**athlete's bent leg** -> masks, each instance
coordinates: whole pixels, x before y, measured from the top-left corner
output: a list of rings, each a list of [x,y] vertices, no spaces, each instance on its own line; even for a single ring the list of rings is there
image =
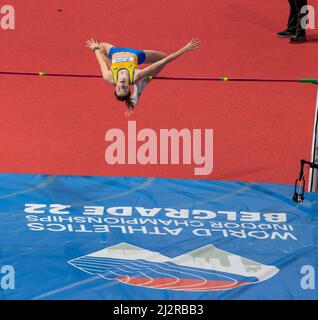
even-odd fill
[[[109,57],[109,52],[112,47],[114,47],[113,45],[105,42],[103,42],[99,44],[100,50],[101,48],[102,53],[108,57]]]
[[[136,107],[137,103],[138,105],[139,98],[142,92],[152,79],[146,77],[142,79],[138,82],[138,83],[134,85],[134,92],[132,98],[132,100]],[[145,62],[143,63],[154,63],[166,57],[167,55],[163,52],[152,50],[144,50],[145,54]],[[153,76],[157,76],[156,75],[161,72],[164,67],[163,65],[162,67],[158,69],[156,73],[153,74]]]
[[[166,57],[168,55],[165,53],[160,51],[150,50],[144,50],[145,54],[145,62],[143,62],[147,64],[152,63],[154,63]]]
[[[111,58],[109,56],[109,52],[112,47],[114,47],[114,46],[108,43],[105,42],[101,43],[99,45],[104,61],[109,69],[112,63]]]

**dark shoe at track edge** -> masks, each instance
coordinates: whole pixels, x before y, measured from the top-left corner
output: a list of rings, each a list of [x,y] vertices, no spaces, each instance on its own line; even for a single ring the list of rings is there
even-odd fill
[[[292,36],[291,37],[289,41],[291,44],[298,44],[303,43],[307,41],[306,35],[302,35],[296,34]]]
[[[295,34],[295,32],[290,31],[286,29],[286,30],[279,32],[277,32],[277,36],[281,38],[289,38]]]

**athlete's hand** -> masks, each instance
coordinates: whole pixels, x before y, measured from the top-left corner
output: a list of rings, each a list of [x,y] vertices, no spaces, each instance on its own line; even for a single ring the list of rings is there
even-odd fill
[[[125,116],[126,118],[130,117],[134,112],[134,108],[130,108],[126,111]]]
[[[98,41],[93,40],[95,39],[91,39],[86,41],[86,46],[93,50],[95,47],[99,47],[99,45]]]
[[[185,51],[189,51],[199,48],[199,47],[201,43],[201,41],[197,38],[193,38],[184,48]]]

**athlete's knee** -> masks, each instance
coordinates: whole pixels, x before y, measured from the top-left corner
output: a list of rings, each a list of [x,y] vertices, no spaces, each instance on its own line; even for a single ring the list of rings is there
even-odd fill
[[[101,42],[99,45],[99,46],[101,49],[101,50],[106,52],[106,53],[110,52],[108,51],[114,46],[110,44],[105,42]]]

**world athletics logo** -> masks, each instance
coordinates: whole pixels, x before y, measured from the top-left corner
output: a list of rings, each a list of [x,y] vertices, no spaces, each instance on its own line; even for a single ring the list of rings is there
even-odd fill
[[[91,275],[98,275],[107,280],[115,280],[128,285],[138,286],[156,289],[192,291],[217,291],[233,289],[245,285],[258,283],[266,280],[272,277],[280,270],[274,266],[265,265],[219,249],[212,245],[207,245],[173,258],[167,257],[158,253],[147,250],[125,243],[121,243],[114,246],[108,247],[100,251],[68,261],[69,264]]]

